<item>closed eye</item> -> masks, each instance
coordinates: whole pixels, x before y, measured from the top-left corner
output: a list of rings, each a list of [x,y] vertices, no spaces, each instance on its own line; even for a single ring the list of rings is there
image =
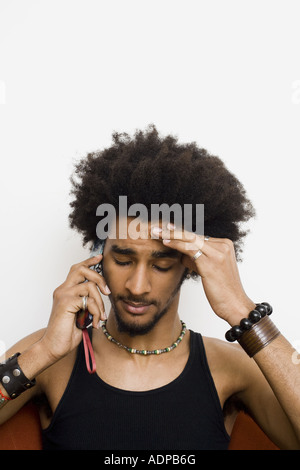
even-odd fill
[[[132,262],[130,261],[122,262],[114,258],[113,258],[115,263],[118,265],[122,266],[126,266],[130,264]],[[152,266],[159,271],[164,272],[165,272],[169,271],[172,267],[172,266],[165,268],[155,265]]]

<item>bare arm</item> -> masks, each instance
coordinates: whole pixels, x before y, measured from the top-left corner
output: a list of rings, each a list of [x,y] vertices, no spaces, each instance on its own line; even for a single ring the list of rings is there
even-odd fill
[[[254,356],[254,360],[261,370],[277,400],[276,400],[267,392],[262,380],[256,381],[248,382],[248,387],[241,397],[253,414],[255,418],[261,425],[269,436],[277,443],[280,448],[289,449],[300,449],[300,365],[295,363],[292,359],[295,351],[282,334]],[[278,405],[280,405],[282,412]]]
[[[284,403],[291,394],[286,392],[285,381],[276,374],[277,366],[270,365],[275,376],[275,382],[280,384],[282,398],[277,395],[262,370],[263,366],[258,366],[256,355],[251,360],[239,345],[212,338],[209,341],[206,337],[206,346],[208,361],[219,395],[222,404],[227,401],[238,409],[243,409],[251,416],[270,439],[281,449],[299,449],[298,433],[299,419],[295,413],[294,400],[288,400],[291,410],[287,413],[284,408]],[[256,354],[258,355],[269,354],[273,357],[271,348],[280,349],[282,340],[286,344],[285,338],[278,337],[262,351]],[[297,394],[297,388],[292,392]]]
[[[88,308],[93,317],[93,326],[97,328],[100,318],[104,319],[104,304],[97,286],[104,295],[109,294],[105,290],[106,283],[103,277],[88,268],[100,260],[100,255],[72,266],[65,282],[54,291],[52,311],[47,328],[33,334],[22,340],[9,350],[1,360],[2,362],[16,352],[20,352],[18,363],[23,372],[28,379],[38,378],[41,373],[74,350],[80,342],[82,337],[82,331],[77,328],[75,315],[82,307],[82,296],[88,296]],[[4,401],[0,407],[0,424],[4,422],[15,413],[28,401],[34,396],[41,393],[38,379],[37,385],[27,390],[14,400]],[[5,387],[0,382],[0,389],[3,396],[8,397]]]
[[[240,350],[239,361],[232,360],[235,372],[243,378],[239,395],[258,422],[272,439],[273,435],[285,448],[300,448],[300,367],[292,361],[294,350],[283,336],[280,335],[254,356],[254,360],[249,358],[245,352]],[[211,238],[205,241],[203,237],[170,227],[171,232],[163,230],[160,234],[163,243],[183,253],[182,263],[191,270],[198,272],[202,279],[202,284],[208,300],[215,314],[227,322],[232,326],[240,323],[241,319],[247,317],[250,311],[254,309],[256,304],[248,298],[241,283],[236,261],[233,243],[229,239]],[[201,250],[200,255],[195,261],[192,257]],[[259,368],[255,367],[255,361]]]

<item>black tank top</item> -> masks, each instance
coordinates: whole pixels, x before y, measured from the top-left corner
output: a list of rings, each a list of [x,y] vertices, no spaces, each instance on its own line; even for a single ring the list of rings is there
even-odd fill
[[[190,354],[186,365],[181,374],[167,385],[148,391],[128,391],[119,389],[104,382],[96,373],[91,375],[87,372],[82,342],[79,346],[76,361],[66,389],[56,409],[50,424],[42,433],[44,450],[68,450],[198,450],[223,450],[228,448],[229,437],[225,430],[222,410],[213,380],[207,363],[205,351],[201,335],[190,330]]]

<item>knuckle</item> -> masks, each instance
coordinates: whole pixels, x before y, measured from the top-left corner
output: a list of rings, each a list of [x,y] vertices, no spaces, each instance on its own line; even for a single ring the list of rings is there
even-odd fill
[[[216,253],[215,257],[216,255],[216,258],[217,262],[221,264],[224,263],[226,257],[224,253],[220,251],[221,252]]]
[[[77,263],[73,265],[72,265],[69,272],[72,273],[76,272],[83,273],[85,271],[86,267],[81,263]]]
[[[231,239],[225,238],[223,241],[227,247],[231,249],[233,247],[233,243]]]
[[[197,240],[201,238],[196,234],[197,233],[192,232],[184,232],[185,239],[190,242],[195,242]]]
[[[81,264],[80,264],[78,265],[77,266],[77,270],[80,274],[84,274],[85,270],[86,272],[86,267]]]
[[[94,294],[96,291],[96,285],[92,280],[91,282],[90,280],[85,283],[87,288],[90,295]]]
[[[59,298],[61,291],[61,286],[58,286],[53,292],[53,299],[55,299]]]
[[[75,264],[71,266],[69,272],[73,272],[77,269],[78,265],[79,264]]]
[[[231,250],[230,246],[228,245],[230,244],[224,243],[222,245],[222,250],[225,255],[229,254]]]

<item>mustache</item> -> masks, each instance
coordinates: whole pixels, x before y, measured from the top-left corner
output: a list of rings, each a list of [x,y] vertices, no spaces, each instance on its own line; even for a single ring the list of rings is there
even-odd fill
[[[153,299],[149,299],[133,297],[127,297],[119,295],[117,295],[115,300],[117,301],[119,300],[127,302],[138,303],[147,305],[152,304],[156,306],[158,305],[157,301]]]

